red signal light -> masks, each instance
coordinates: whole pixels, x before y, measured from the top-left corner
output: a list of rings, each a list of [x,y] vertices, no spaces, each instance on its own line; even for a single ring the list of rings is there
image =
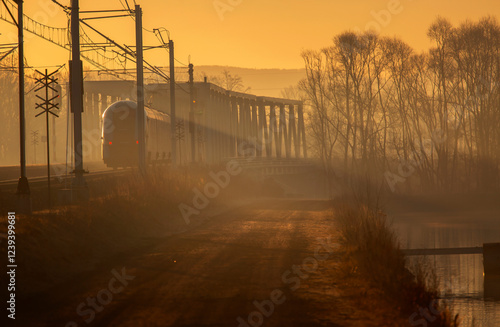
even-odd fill
[[[136,144],[139,144],[139,141],[137,139]]]
[[[112,145],[112,141],[111,142],[110,140],[109,145]]]

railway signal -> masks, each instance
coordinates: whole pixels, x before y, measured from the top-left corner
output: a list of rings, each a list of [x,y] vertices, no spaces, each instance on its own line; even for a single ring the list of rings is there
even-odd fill
[[[31,142],[33,146],[34,154],[34,164],[36,164],[36,147],[38,146],[39,142],[38,143],[39,139],[38,136],[39,131],[37,130],[35,131],[31,131],[31,135],[32,139]]]
[[[43,109],[34,117],[38,117],[43,114],[47,115],[46,116],[46,135],[47,157],[47,166],[48,188],[48,200],[49,208],[51,205],[51,195],[50,172],[50,145],[49,122],[49,114],[55,117],[60,117],[52,110],[59,109],[59,103],[55,101],[60,97],[59,90],[56,86],[58,85],[57,80],[54,76],[58,70],[55,71],[49,74],[46,68],[45,73],[43,73],[37,70],[35,71],[43,77],[36,79],[36,83],[39,87],[35,89],[35,93],[44,89],[43,96],[35,95],[41,102],[36,104],[36,109]],[[52,90],[54,96],[49,96],[49,90]]]
[[[181,142],[184,141],[185,133],[185,124],[183,119],[178,118],[176,121],[175,127],[175,140],[177,140],[179,144],[179,158],[180,162],[182,160],[181,147]]]

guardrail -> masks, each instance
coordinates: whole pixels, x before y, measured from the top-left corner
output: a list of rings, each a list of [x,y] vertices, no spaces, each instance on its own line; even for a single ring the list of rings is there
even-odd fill
[[[237,158],[230,158],[226,160],[236,160],[240,165],[244,169],[250,172],[268,176],[273,175],[289,175],[302,173],[306,172],[314,166],[313,161],[309,159],[295,158],[283,159],[285,158],[254,158],[250,160],[244,157],[239,157]]]
[[[422,249],[402,249],[403,254],[407,256],[424,255],[453,255],[476,254],[483,254],[483,261],[484,271],[485,275],[500,275],[500,243],[484,243],[482,247],[472,247],[450,248]]]

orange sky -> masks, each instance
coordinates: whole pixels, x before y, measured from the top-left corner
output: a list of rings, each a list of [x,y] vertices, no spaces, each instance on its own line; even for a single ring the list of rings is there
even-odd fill
[[[189,54],[194,65],[224,65],[257,68],[301,68],[303,64],[300,55],[302,49],[318,49],[330,44],[333,36],[345,30],[365,30],[367,26],[377,29],[382,35],[399,36],[417,50],[426,49],[429,45],[426,34],[427,28],[438,15],[448,18],[455,25],[467,19],[475,20],[486,15],[500,16],[500,0],[358,0],[350,1],[328,0],[145,0],[136,2],[142,6],[144,14],[144,26],[149,29],[160,27],[168,28],[176,44],[176,58],[187,63]],[[38,66],[64,64],[68,59],[68,53],[49,43],[29,37],[25,47],[28,64]],[[25,13],[31,17],[49,21],[49,25],[60,27],[66,26],[66,15],[47,0],[25,0]],[[134,45],[134,22],[128,18],[90,22],[116,40],[130,45]],[[122,9],[119,0],[81,0],[81,10]],[[146,53],[146,58],[157,65],[167,65],[167,53],[163,50],[154,50]],[[7,22],[0,21],[0,43],[10,43],[9,37],[15,31]],[[151,33],[145,32],[145,44],[157,44],[156,38]],[[70,0],[59,0],[67,6]]]

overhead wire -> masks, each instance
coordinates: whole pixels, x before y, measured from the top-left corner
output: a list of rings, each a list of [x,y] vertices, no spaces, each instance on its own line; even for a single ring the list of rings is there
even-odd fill
[[[111,51],[116,54],[115,55],[114,57],[109,57],[103,54],[98,51],[95,51],[96,54],[102,58],[103,62],[100,66],[99,68],[104,71],[109,71],[109,68],[106,66],[111,62],[113,63],[118,61],[118,64],[125,68],[121,63],[119,57],[121,54],[115,51]],[[92,39],[87,33],[84,28],[81,28],[81,32],[83,33],[82,38],[84,38],[85,42],[90,45],[94,45],[97,49],[99,46]],[[130,76],[128,77],[133,77],[132,75],[128,74],[126,74]],[[120,77],[119,77],[117,78],[124,79]]]
[[[94,42],[85,30],[83,26],[81,27],[82,37],[86,45],[91,47],[95,50],[91,52],[100,59],[95,60],[86,56],[82,56],[93,65],[105,71],[112,73],[115,73],[107,67],[111,63],[115,63],[118,61],[119,66],[123,67],[125,74],[132,77],[127,71],[126,66],[127,58],[131,62],[136,62],[135,57],[135,53],[129,48],[125,46],[122,46],[94,28],[84,21],[84,19],[80,19],[81,23],[95,32],[109,42],[109,44],[118,47],[123,53],[112,50],[116,55],[112,57],[107,56],[98,50],[101,48],[106,52],[106,44],[104,47]],[[146,70],[147,70],[151,73],[156,74],[168,81],[170,80],[169,76],[164,73],[161,69],[144,60]],[[69,15],[70,7],[66,6],[55,0],[50,0],[60,7]],[[130,12],[132,12],[127,0],[124,7],[124,3],[120,0],[121,5]],[[69,40],[69,45],[71,39],[70,35],[69,20],[68,25],[65,29],[68,33],[67,39]],[[154,33],[154,31],[142,28],[148,32]],[[126,15],[131,17],[135,21],[133,15]],[[178,63],[185,65],[180,61],[176,59]],[[185,90],[181,87],[184,92],[189,93]],[[120,57],[124,59],[120,62]],[[66,44],[65,48],[69,49]],[[102,64],[98,62],[102,60]],[[5,0],[1,1],[5,3]],[[6,0],[10,2],[12,0]],[[168,32],[166,29],[162,28],[163,29]]]
[[[188,67],[190,66],[188,65],[187,65],[184,63],[180,61],[176,58],[174,58],[175,60],[176,61],[180,64],[187,68]]]
[[[128,0],[125,0],[126,5],[129,10],[130,10],[130,7],[128,3]]]
[[[52,2],[56,4],[62,8],[63,8],[64,11],[67,12],[71,9],[69,8],[71,7],[63,5],[56,0],[51,0]]]
[[[149,33],[153,33],[158,39],[157,30],[160,38],[159,39],[163,46],[166,45],[166,44],[161,36],[161,32],[160,31],[162,30],[166,31],[169,39],[170,41],[170,35],[169,31],[165,28],[161,27],[157,29],[150,30],[144,27],[141,28]],[[155,72],[160,76],[164,78],[168,81],[170,80],[170,77],[164,73],[161,69],[156,66],[149,64],[145,59],[144,62],[151,70]],[[120,3],[123,8],[132,12],[128,3],[128,0],[124,0],[125,4],[120,0],[119,1]],[[174,83],[184,92],[188,94],[190,94],[190,92],[186,90],[180,85],[176,82]],[[176,58],[174,58],[175,60],[176,61],[182,65],[187,66]],[[135,17],[131,13],[130,17],[135,23]],[[136,1],[134,0],[134,5],[136,5]],[[168,47],[166,47],[167,51],[169,51]]]
[[[25,15],[23,16],[32,24],[29,26],[42,27],[42,32],[33,29],[25,28],[27,30],[36,35],[65,49],[70,51],[71,44],[70,27],[69,28],[70,23],[68,18],[68,26],[64,28],[55,28],[38,22]],[[83,59],[90,63],[94,66],[105,70],[106,68],[105,64],[109,62],[113,58],[108,58],[100,51],[93,51],[91,54],[95,56],[88,55],[89,51],[87,54],[82,54]],[[69,16],[69,7],[63,5],[59,2],[55,0],[51,1],[56,4],[64,10],[67,16]],[[11,7],[16,7],[12,0],[2,0],[3,3],[8,2]],[[103,58],[104,64],[101,64],[99,58]],[[52,37],[59,34],[59,38],[53,39]],[[62,36],[63,31],[66,35],[64,37],[60,37]],[[87,42],[90,44],[91,42]]]
[[[96,29],[84,21],[82,21],[83,24],[104,38],[109,42],[117,47],[124,52],[121,54],[113,50],[116,53],[126,58],[128,54],[131,58],[127,58],[130,60],[135,63],[136,63],[136,55],[129,46],[123,45],[123,46],[119,44]],[[143,61],[146,66],[145,68],[159,75],[168,81],[169,80],[170,80],[169,76],[164,73],[159,69],[155,66],[151,64],[148,61],[144,60]]]
[[[8,51],[1,57],[0,58],[0,62],[5,58],[8,56],[18,48],[18,46],[14,46],[16,47],[13,47]]]
[[[130,13],[130,15],[129,15],[134,22],[135,22],[135,16],[133,14],[134,12],[130,7],[127,0],[125,0],[126,4],[126,7],[123,3],[122,0],[119,0],[120,3],[124,9],[129,11]],[[153,30],[148,29],[143,26],[142,25],[142,29],[150,33],[153,33]],[[134,5],[136,5],[135,2],[134,0]]]
[[[161,36],[161,30],[163,30],[167,33],[168,39],[169,41],[170,39],[170,32],[164,27],[157,28],[153,28],[152,30],[148,29],[143,26],[142,29],[150,33],[153,33],[159,39],[162,44],[162,45],[166,45],[166,43]],[[130,7],[128,3],[128,0],[124,0],[126,4],[123,4],[122,0],[119,0],[119,1],[123,8],[128,10],[131,12],[133,12]],[[176,61],[180,64],[187,67],[189,65],[187,65],[176,58],[173,59]],[[135,23],[135,19],[134,15],[130,15],[130,16]],[[166,47],[167,52],[169,51],[168,47]],[[134,0],[134,5],[136,5],[136,3]],[[155,32],[158,31],[158,34]]]

